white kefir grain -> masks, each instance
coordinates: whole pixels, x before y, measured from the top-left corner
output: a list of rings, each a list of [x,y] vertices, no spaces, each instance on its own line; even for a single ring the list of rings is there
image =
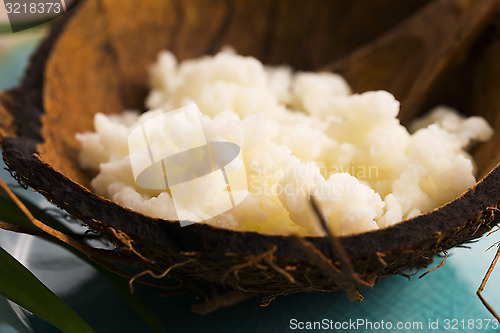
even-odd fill
[[[145,190],[135,185],[129,157],[128,136],[134,124],[147,117],[181,107],[189,103],[196,103],[201,111],[200,117],[207,141],[228,141],[240,146],[245,164],[249,194],[244,201],[231,210],[204,222],[226,228],[276,234],[323,235],[307,198],[314,194],[335,235],[348,235],[386,227],[436,208],[457,197],[475,183],[473,160],[466,151],[473,142],[489,140],[493,131],[483,118],[475,117],[465,118],[449,108],[438,107],[411,126],[412,135],[398,121],[399,104],[389,92],[381,91],[351,94],[349,87],[342,77],[329,73],[295,73],[288,67],[266,67],[256,59],[227,52],[178,63],[170,52],[162,52],[150,73],[151,91],[147,100],[148,112],[141,114],[130,110],[118,115],[96,114],[94,121],[95,132],[76,135],[82,146],[80,157],[81,167],[99,171],[91,184],[96,193],[143,214],[168,220],[177,217],[169,192]],[[177,117],[163,128],[182,137],[182,129],[190,126],[188,119]],[[184,150],[180,139],[178,151]]]

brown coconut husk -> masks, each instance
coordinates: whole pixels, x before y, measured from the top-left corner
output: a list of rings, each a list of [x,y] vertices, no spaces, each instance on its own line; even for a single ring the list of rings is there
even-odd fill
[[[343,289],[351,299],[361,300],[360,288],[369,287],[385,276],[429,266],[436,254],[479,237],[499,223],[500,181],[500,150],[497,144],[500,133],[499,100],[494,96],[500,87],[500,79],[492,68],[500,69],[500,41],[494,24],[441,80],[443,89],[436,89],[426,102],[438,101],[459,106],[464,112],[483,116],[496,128],[495,139],[476,148],[475,155],[481,181],[458,198],[437,209],[386,229],[345,237],[316,237],[278,236],[222,229],[200,223],[181,228],[178,222],[152,218],[133,211],[93,193],[89,186],[91,176],[77,164],[78,145],[74,134],[91,130],[95,112],[116,113],[128,108],[142,108],[147,89],[147,69],[161,49],[169,49],[182,59],[213,53],[225,45],[231,45],[241,54],[252,55],[269,64],[287,63],[302,71],[318,68],[376,37],[423,5],[425,1],[358,1],[283,1],[190,1],[130,2],[114,0],[96,1],[83,1],[70,13],[57,22],[32,59],[29,69],[20,87],[0,95],[1,134],[4,160],[19,183],[30,186],[101,234],[116,245],[116,258],[142,267],[161,277],[167,275],[182,280],[203,281],[251,294],[281,295],[304,291],[328,291]],[[466,91],[470,98],[467,103],[460,103]],[[372,14],[383,11],[383,15]]]

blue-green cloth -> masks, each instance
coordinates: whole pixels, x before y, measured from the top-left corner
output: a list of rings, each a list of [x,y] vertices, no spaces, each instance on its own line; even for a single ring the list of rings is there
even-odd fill
[[[299,294],[279,297],[266,307],[261,307],[262,301],[258,298],[203,316],[191,313],[190,306],[197,301],[192,294],[177,296],[162,297],[160,290],[137,285],[136,290],[156,312],[168,332],[291,332],[295,331],[320,332],[324,331],[353,332],[500,332],[492,316],[480,302],[475,293],[496,252],[496,246],[486,252],[487,248],[500,240],[500,231],[471,245],[471,249],[460,248],[452,250],[444,266],[419,280],[416,274],[411,280],[401,276],[394,276],[383,279],[371,290],[363,290],[365,300],[361,303],[350,303],[342,292]],[[38,241],[32,244],[28,256],[29,268],[70,305],[98,332],[147,332],[151,331],[122,299],[108,282],[85,264],[62,252],[61,248]],[[26,65],[27,58],[37,42],[32,40],[21,44],[6,52],[0,53],[0,89],[16,85]],[[0,303],[0,332],[26,332],[26,328],[2,299]],[[493,273],[483,293],[493,307],[500,311],[500,266]],[[36,317],[28,316],[28,326],[35,332],[57,332],[54,328]],[[315,323],[320,325],[319,329],[299,330]],[[79,276],[86,274],[87,278],[75,279],[75,268]],[[60,285],[61,277],[68,284],[62,290]],[[71,267],[73,273],[66,272],[64,267]],[[436,257],[435,266],[443,259]]]

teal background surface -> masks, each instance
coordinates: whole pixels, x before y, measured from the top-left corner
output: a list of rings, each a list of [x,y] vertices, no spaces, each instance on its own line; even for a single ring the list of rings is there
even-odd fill
[[[496,245],[487,252],[487,248],[500,241],[500,231],[471,245],[470,249],[458,248],[451,251],[444,266],[421,279],[417,279],[422,271],[412,277],[411,281],[401,276],[393,276],[383,279],[372,289],[362,291],[366,299],[360,303],[350,303],[342,292],[299,294],[279,297],[266,307],[261,307],[262,299],[252,299],[229,308],[225,308],[205,316],[194,314],[190,311],[190,306],[197,301],[192,294],[164,297],[159,290],[143,286],[136,285],[136,291],[157,314],[168,332],[258,332],[331,331],[327,329],[307,330],[294,329],[290,322],[310,322],[326,320],[339,323],[360,322],[372,322],[372,328],[366,325],[352,326],[332,331],[345,332],[500,332],[493,322],[487,323],[493,318],[480,302],[475,293],[496,252]],[[151,332],[145,324],[121,298],[109,283],[89,266],[56,246],[29,236],[21,236],[8,232],[0,231],[0,244],[27,266],[48,286],[71,306],[98,332]],[[12,34],[0,36],[0,90],[15,86],[20,80],[28,59],[40,38],[40,33],[28,32],[14,38]],[[0,298],[0,332],[57,332],[55,328]],[[491,276],[483,294],[494,308],[500,311],[500,266]],[[50,206],[43,198],[28,191],[22,193],[29,195],[43,206]],[[3,170],[1,176],[13,185],[15,181]],[[396,324],[421,325],[399,329]],[[436,258],[432,267],[440,262],[442,258]],[[393,327],[388,330],[389,322]]]

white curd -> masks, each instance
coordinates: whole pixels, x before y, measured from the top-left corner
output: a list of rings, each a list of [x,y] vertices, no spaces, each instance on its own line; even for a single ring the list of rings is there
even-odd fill
[[[337,235],[355,234],[386,227],[429,211],[454,199],[475,183],[473,160],[466,151],[473,142],[489,140],[493,132],[485,120],[479,117],[465,118],[449,108],[438,107],[411,126],[412,134],[398,121],[399,103],[389,92],[381,91],[352,94],[345,80],[337,74],[293,72],[289,67],[266,67],[256,59],[225,52],[179,63],[170,52],[162,52],[151,70],[151,92],[147,99],[148,112],[125,111],[118,115],[96,114],[94,121],[95,132],[76,135],[81,144],[80,162],[82,167],[99,171],[91,184],[96,193],[143,214],[169,220],[177,217],[170,191],[146,190],[136,185],[129,156],[128,137],[135,124],[149,117],[194,103],[199,107],[201,123],[206,140],[231,142],[240,146],[244,162],[249,194],[234,208],[203,222],[225,228],[275,234],[324,235],[308,201],[310,195],[314,195],[333,232]],[[189,119],[178,116],[161,125],[163,130],[179,138],[175,143],[178,152],[189,146]],[[214,195],[212,188],[206,187],[206,196]]]

